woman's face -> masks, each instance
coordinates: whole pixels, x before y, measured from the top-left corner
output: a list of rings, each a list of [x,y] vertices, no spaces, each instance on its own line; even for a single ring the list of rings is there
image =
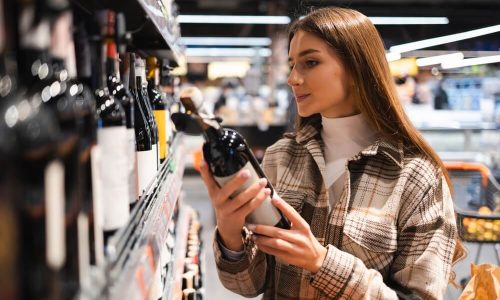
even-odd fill
[[[310,33],[299,30],[295,34],[290,43],[289,52],[289,63],[291,70],[288,79],[288,84],[292,89],[297,103],[298,113],[301,117],[307,117],[319,112],[323,117],[334,118],[350,116],[359,113],[356,107],[354,97],[352,92],[353,88],[353,83],[346,71],[340,59],[333,49],[324,41],[320,38]]]

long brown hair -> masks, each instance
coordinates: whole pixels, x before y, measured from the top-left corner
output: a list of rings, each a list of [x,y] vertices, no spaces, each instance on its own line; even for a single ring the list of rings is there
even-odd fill
[[[366,118],[369,123],[383,135],[392,139],[402,141],[406,151],[424,154],[439,167],[451,190],[452,186],[448,172],[437,154],[412,124],[405,111],[397,95],[386,58],[383,42],[377,30],[368,17],[357,11],[351,9],[335,7],[316,9],[303,18],[295,21],[289,29],[289,44],[297,31],[301,30],[313,34],[322,39],[336,51],[354,84],[354,92],[358,101],[357,106]],[[295,124],[297,130],[311,122],[317,123],[321,116],[317,114],[307,117],[297,116]],[[454,261],[464,256],[464,248],[458,239],[455,251]]]

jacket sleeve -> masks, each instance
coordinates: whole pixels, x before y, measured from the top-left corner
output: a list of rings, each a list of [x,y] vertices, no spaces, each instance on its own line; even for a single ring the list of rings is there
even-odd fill
[[[449,279],[457,234],[454,212],[451,196],[445,179],[436,180],[435,186],[428,188],[426,192],[413,194],[422,201],[411,201],[417,205],[409,206],[399,215],[404,217],[399,227],[398,246],[388,277],[384,280],[379,272],[372,269],[368,269],[360,259],[333,246],[329,245],[327,255],[323,264],[318,272],[311,276],[311,284],[329,298],[338,297],[342,299],[396,299],[403,294],[410,294],[425,299],[442,299]]]
[[[220,240],[218,236],[218,230],[215,231],[213,246],[215,260],[220,281],[228,289],[236,293],[246,297],[253,297],[257,296],[263,292],[265,288],[266,281],[267,263],[266,256],[263,252],[259,251],[250,239],[245,239],[244,248],[244,252],[239,260],[233,260],[224,256],[220,246]]]
[[[270,259],[266,254],[259,250],[249,237],[249,232],[244,228],[245,235],[244,242],[244,253],[237,261],[226,256],[221,248],[217,229],[215,232],[213,245],[214,255],[219,277],[223,285],[228,289],[236,293],[246,297],[254,297],[264,292],[265,288],[269,288],[271,280],[268,273],[268,264]],[[276,172],[274,163],[270,163],[271,159],[265,154],[262,167],[271,183],[275,185]]]

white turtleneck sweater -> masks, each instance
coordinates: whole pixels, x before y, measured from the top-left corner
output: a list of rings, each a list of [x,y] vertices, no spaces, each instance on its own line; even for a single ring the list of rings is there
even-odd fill
[[[341,197],[346,179],[346,164],[347,160],[353,157],[370,145],[374,143],[378,136],[376,131],[368,123],[362,114],[358,114],[352,116],[340,118],[330,118],[322,117],[322,125],[321,136],[325,145],[325,153],[326,173],[325,184],[329,189],[329,195],[330,207],[333,208],[337,200]]]

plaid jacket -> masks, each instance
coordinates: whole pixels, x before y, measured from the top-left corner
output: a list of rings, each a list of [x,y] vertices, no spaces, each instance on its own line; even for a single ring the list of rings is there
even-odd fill
[[[321,269],[314,274],[295,266],[283,264],[260,251],[249,238],[245,239],[245,255],[238,261],[227,260],[220,249],[216,239],[213,244],[216,262],[220,279],[225,287],[241,295],[250,297],[264,293],[263,299],[397,299],[401,291],[413,293],[425,299],[442,299],[448,282],[457,234],[453,204],[447,184],[438,167],[422,155],[405,153],[402,144],[380,139],[347,162],[347,178],[342,196],[333,208],[329,208],[328,191],[324,184],[325,166],[322,142],[318,126],[308,125],[292,137],[285,137],[267,149],[263,164],[264,171],[280,196],[298,211],[309,224],[312,232],[320,242],[327,247],[327,255]]]

